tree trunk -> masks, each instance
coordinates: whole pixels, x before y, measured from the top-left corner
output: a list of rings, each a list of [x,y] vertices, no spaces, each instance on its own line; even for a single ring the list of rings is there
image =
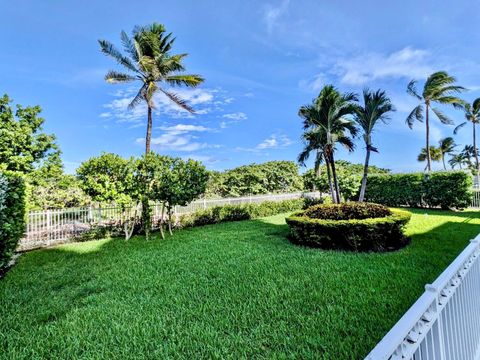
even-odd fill
[[[476,125],[474,121],[473,123],[473,142],[474,152],[476,163],[477,176],[477,180],[478,180],[479,172],[480,172],[479,163],[478,153],[476,143]]]
[[[370,149],[370,145],[367,144],[366,152],[366,156],[365,160],[363,177],[362,179],[360,193],[358,202],[363,202],[364,200],[366,189],[368,172],[369,162],[371,150]]]
[[[444,170],[447,170],[445,162],[445,156],[443,155],[445,155],[442,151],[442,161]]]
[[[149,104],[148,106],[148,119],[147,124],[146,141],[146,145],[145,152],[147,155],[150,151],[151,143],[152,123],[152,108]]]
[[[335,162],[333,154],[333,151],[330,152],[332,171],[332,176],[333,176],[335,192],[336,192],[337,203],[339,203],[341,202],[341,198],[340,191],[338,183],[338,178],[336,172]]]
[[[332,202],[334,203],[338,202],[336,200],[336,196],[333,185],[331,175],[330,162],[327,156],[325,159],[327,175],[328,182],[331,196],[332,196]]]
[[[427,162],[427,171],[430,172],[431,170],[431,158],[430,149],[429,142],[430,144],[429,137],[429,131],[430,133],[429,124],[429,105],[427,102],[426,107],[426,123],[425,121],[426,129],[426,142]]]
[[[160,223],[159,229],[160,227],[160,232],[162,240],[166,239],[165,238],[163,226],[164,225],[165,207],[165,203],[162,203],[162,207]]]

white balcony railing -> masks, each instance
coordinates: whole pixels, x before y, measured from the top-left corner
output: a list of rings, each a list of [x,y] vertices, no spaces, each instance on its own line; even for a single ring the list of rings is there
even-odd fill
[[[403,359],[426,360],[475,360],[480,359],[480,236],[479,234],[432,284],[426,285],[426,291],[412,306],[377,345],[366,358],[366,360],[392,360]]]

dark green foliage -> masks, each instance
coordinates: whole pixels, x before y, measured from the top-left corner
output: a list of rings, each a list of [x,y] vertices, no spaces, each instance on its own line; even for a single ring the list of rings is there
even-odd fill
[[[472,181],[471,177],[468,173],[461,171],[450,171],[446,172],[431,172],[427,174],[421,173],[396,174],[376,175],[369,175],[366,198],[368,201],[383,204],[389,206],[428,207],[455,208],[461,209],[469,206],[472,199]]]
[[[235,197],[258,194],[295,192],[303,189],[303,183],[302,178],[299,174],[297,165],[291,161],[272,161],[261,164],[252,164],[243,166],[223,172],[211,172],[206,193],[208,197]]]
[[[121,203],[127,203],[131,201],[131,197],[127,195],[132,183],[133,172],[131,168],[132,161],[125,159],[118,155],[111,153],[103,153],[99,156],[93,157],[83,162],[77,170],[77,175],[81,183],[82,188],[94,201],[106,203],[116,202]]]
[[[403,230],[408,221],[410,220],[411,214],[407,211],[392,209],[392,214],[377,218],[370,218],[346,220],[313,219],[306,216],[305,211],[295,213],[286,219],[287,224],[290,226],[291,232],[290,240],[295,244],[326,249],[335,249],[355,251],[359,252],[370,251],[385,251],[398,249],[408,244],[408,238],[404,235]]]
[[[19,240],[24,234],[26,223],[26,203],[25,199],[26,187],[24,179],[20,174],[8,171],[0,171],[0,271],[7,266],[17,246]]]
[[[237,221],[246,220],[269,216],[301,209],[303,204],[304,199],[294,199],[275,202],[276,201],[266,201],[258,204],[230,205],[218,206],[199,211],[194,213],[181,216],[177,226],[182,227],[192,227],[223,222]]]
[[[311,207],[304,212],[304,216],[315,219],[336,220],[344,220],[361,219],[385,217],[392,214],[389,208],[379,204],[358,202],[347,202],[349,203],[333,204],[323,204]]]

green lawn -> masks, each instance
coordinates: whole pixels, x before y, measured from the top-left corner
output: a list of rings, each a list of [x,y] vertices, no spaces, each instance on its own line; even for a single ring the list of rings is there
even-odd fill
[[[455,257],[480,230],[480,212],[415,211],[407,230],[413,243],[399,252],[379,254],[353,254],[296,247],[287,241],[288,229],[284,222],[285,215],[258,220],[223,224],[179,231],[165,241],[157,239],[147,242],[139,236],[128,242],[120,240],[105,240],[60,246],[54,249],[29,252],[21,257],[19,263],[0,283],[0,359],[31,359],[48,358],[83,359],[242,358],[294,358],[359,359],[366,355],[423,291],[425,283],[432,281]]]

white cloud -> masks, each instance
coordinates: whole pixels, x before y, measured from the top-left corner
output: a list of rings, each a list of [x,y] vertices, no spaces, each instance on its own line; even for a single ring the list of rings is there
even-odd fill
[[[267,5],[264,12],[264,20],[267,26],[267,30],[270,34],[273,31],[278,22],[279,18],[287,12],[289,3],[290,3],[290,0],[282,0],[282,1],[279,5],[275,6],[271,5]]]
[[[271,149],[280,148],[289,146],[292,142],[289,138],[285,135],[272,134],[271,136],[260,143],[256,146],[256,149],[260,150]]]
[[[226,118],[232,120],[238,121],[245,120],[247,119],[247,115],[245,113],[241,112],[238,112],[234,113],[225,114],[221,117]]]
[[[304,89],[308,91],[319,91],[326,83],[325,77],[323,73],[322,74],[318,74],[311,80],[300,80],[299,84],[300,88]]]
[[[200,125],[182,124],[176,124],[178,125],[170,126],[162,126],[158,128],[161,130],[177,133],[196,132],[202,132],[211,131],[212,129]]]
[[[194,89],[173,89],[172,91],[184,100],[196,110],[194,115],[174,103],[161,92],[154,94],[155,114],[165,115],[171,118],[193,118],[197,115],[203,115],[211,112],[214,110],[221,110],[220,106],[225,103],[225,99],[229,100],[219,89],[208,89],[198,88]],[[136,123],[144,120],[147,113],[147,107],[145,103],[141,103],[131,110],[127,108],[136,94],[136,88],[127,88],[129,89],[116,91],[113,95],[116,98],[103,106],[108,110],[101,113],[99,117],[115,119],[118,122],[131,122]]]
[[[433,68],[428,64],[430,53],[425,50],[406,47],[398,51],[388,55],[384,54],[374,53],[360,55],[346,60],[341,60],[336,63],[336,71],[343,83],[353,85],[361,85],[382,78],[423,78],[433,71]]]
[[[186,160],[190,159],[194,160],[199,161],[205,164],[214,164],[219,162],[223,160],[212,156],[206,155],[188,154],[190,155],[183,156],[182,158]]]

